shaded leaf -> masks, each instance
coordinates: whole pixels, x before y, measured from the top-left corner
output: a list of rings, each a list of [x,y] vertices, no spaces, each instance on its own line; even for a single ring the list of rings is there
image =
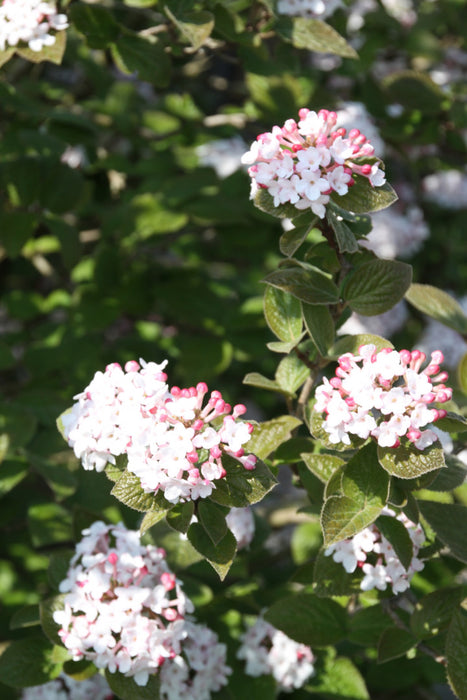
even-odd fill
[[[455,588],[446,588],[435,591],[425,596],[416,604],[415,609],[410,618],[410,624],[412,632],[420,639],[427,639],[431,637],[442,633],[446,631],[450,623],[454,613],[466,595],[467,592],[466,585]]]
[[[308,234],[315,224],[317,220],[316,216],[312,221],[312,222],[305,225],[301,225],[284,232],[281,236],[279,242],[279,247],[282,254],[288,257],[291,257],[307,238]]]
[[[412,283],[404,297],[416,308],[427,315],[462,334],[467,334],[467,317],[459,303],[451,296],[447,293],[433,286],[424,284]]]
[[[355,185],[351,187],[346,195],[341,196],[334,192],[331,195],[331,199],[341,208],[357,214],[363,214],[378,211],[386,208],[395,202],[398,198],[393,188],[387,183],[379,187],[372,187],[367,178],[357,176]]]
[[[207,11],[195,11],[181,15],[180,17],[176,17],[170,10],[167,4],[164,8],[166,13],[180,31],[182,35],[191,45],[195,50],[201,47],[210,35],[214,27],[214,17],[212,13]]]
[[[324,550],[320,550],[315,562],[313,576],[313,590],[316,595],[325,597],[332,596],[347,596],[356,593],[360,590],[360,583],[357,577],[346,572],[341,563],[334,561],[333,556],[326,556]]]
[[[267,284],[289,293],[298,299],[309,304],[321,304],[323,305],[336,303],[339,299],[339,293],[335,284],[327,275],[317,268],[313,268],[310,266],[307,270],[301,267],[283,268],[270,273],[262,280]]]
[[[392,621],[389,615],[384,612],[380,604],[374,604],[369,607],[360,609],[351,616],[349,625],[350,629],[349,636],[349,641],[356,644],[371,647],[376,646],[381,635],[384,630],[392,625]]]
[[[452,555],[460,561],[467,563],[467,508],[458,504],[452,504],[440,503],[432,501],[419,501],[419,507],[422,514],[436,534],[439,539],[448,547]]]
[[[442,109],[446,98],[445,94],[439,86],[431,79],[427,73],[418,72],[410,70],[393,72],[383,80],[383,85],[389,94],[389,99],[400,104],[409,109],[420,110],[425,114],[436,114]]]
[[[302,302],[302,312],[306,328],[312,340],[318,351],[323,357],[327,356],[328,351],[334,342],[335,338],[335,328],[333,319],[329,310],[326,306],[310,305]]]
[[[41,625],[39,606],[37,605],[29,605],[20,609],[11,617],[10,624],[10,630],[21,629],[33,626]]]
[[[232,564],[236,552],[237,542],[233,534],[228,529],[224,537],[215,544],[204,528],[198,523],[193,523],[188,530],[188,538],[193,547],[209,562],[218,574],[221,580],[225,578]]]
[[[159,697],[160,689],[160,684],[159,677],[153,674],[149,676],[149,680],[145,686],[138,686],[135,682],[133,678],[125,676],[117,671],[113,674],[106,670],[105,675],[108,684],[113,692],[117,695],[120,700],[153,700]]]
[[[446,643],[447,673],[450,686],[461,700],[467,699],[467,656],[466,652],[467,646],[467,612],[463,609],[459,609],[454,614],[448,631]]]
[[[268,286],[265,291],[264,298],[264,314],[269,327],[273,332],[281,341],[290,342],[298,342],[301,336],[302,330],[302,320],[300,303],[294,296],[272,286]]]
[[[41,601],[39,608],[40,610],[40,621],[44,632],[51,641],[55,644],[62,644],[61,637],[57,634],[61,626],[54,621],[53,616],[54,612],[64,609],[65,594],[61,594]]]
[[[331,599],[323,599],[311,594],[303,593],[298,593],[278,600],[267,610],[264,616],[268,622],[282,631],[288,636],[298,642],[306,644],[312,647],[320,647],[335,644],[341,640],[345,634],[345,625],[346,615],[344,609]]]
[[[227,533],[228,528],[226,521],[227,508],[224,507],[210,500],[205,499],[199,501],[197,511],[199,521],[202,526],[209,536],[213,544],[217,546]]]
[[[353,311],[367,316],[371,316],[383,313],[389,310],[402,298],[409,287],[412,277],[412,269],[410,265],[398,261],[377,259],[361,264],[345,280],[342,293],[349,306]]]
[[[144,38],[137,34],[125,33],[116,40],[110,47],[112,56],[118,68],[126,74],[136,72],[140,80],[151,82],[159,87],[166,87],[170,79],[171,64],[168,56],[165,52],[162,44],[153,37]]]
[[[354,354],[359,354],[359,348],[363,345],[370,344],[374,344],[377,352],[385,348],[393,349],[394,347],[392,343],[388,340],[379,336],[371,334],[358,334],[354,335],[347,335],[338,339],[329,352],[329,357],[337,358],[343,354],[350,352]]]
[[[341,215],[333,211],[332,208],[328,208],[326,215],[328,221],[334,231],[339,250],[342,253],[346,252],[351,253],[357,252],[358,248],[358,243],[354,234]]]
[[[281,360],[276,371],[275,378],[280,387],[292,395],[299,389],[309,376],[310,372],[309,368],[294,354],[289,354]]]
[[[215,481],[216,487],[211,494],[210,499],[215,502],[230,507],[243,507],[260,501],[277,483],[272,474],[263,462],[258,460],[254,470],[246,470],[243,465],[233,458],[224,455],[222,462],[227,474],[223,479]]]
[[[18,688],[41,685],[58,676],[62,667],[62,663],[58,663],[53,660],[53,648],[48,640],[43,636],[36,635],[11,642],[0,657],[0,682],[13,687]]]
[[[404,524],[392,516],[380,515],[376,521],[376,525],[384,537],[389,541],[402,565],[407,570],[408,570],[414,554],[412,541]]]
[[[71,5],[69,12],[70,18],[75,28],[86,37],[86,41],[91,48],[105,48],[120,35],[121,28],[110,11],[100,5],[91,5],[87,3],[78,2]]]
[[[405,655],[409,650],[415,646],[417,641],[411,633],[403,629],[394,627],[390,627],[383,631],[379,640],[378,647],[378,663],[383,663]]]
[[[178,532],[185,534],[187,531],[192,519],[194,512],[194,501],[189,501],[185,503],[180,503],[173,507],[167,514],[167,521],[168,525]]]

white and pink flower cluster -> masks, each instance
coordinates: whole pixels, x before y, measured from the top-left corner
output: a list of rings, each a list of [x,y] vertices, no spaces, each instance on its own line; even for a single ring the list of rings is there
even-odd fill
[[[366,528],[352,537],[341,541],[328,547],[325,551],[326,556],[332,555],[334,561],[341,563],[348,573],[352,573],[358,568],[362,569],[364,576],[359,587],[365,592],[372,589],[385,590],[390,584],[394,594],[402,593],[410,587],[410,582],[414,574],[424,568],[424,563],[417,556],[425,540],[425,534],[420,524],[411,522],[403,512],[398,515],[392,510],[388,508],[384,508],[381,514],[394,517],[405,526],[413,546],[413,556],[408,569],[403,566],[393,547],[374,524]],[[373,553],[374,563],[367,562],[367,557]]]
[[[203,407],[208,388],[202,381],[195,387],[183,389],[166,385],[167,375],[163,372],[166,362],[158,364],[141,360],[127,362],[124,369],[117,363],[109,365],[104,372],[97,372],[91,382],[82,393],[76,396],[77,403],[61,418],[66,439],[85,468],[102,471],[107,463],[115,464],[117,456],[126,455],[128,459],[128,470],[138,476],[145,492],[162,492],[170,503],[208,497],[213,492],[215,481],[227,475],[221,460],[226,454],[236,458],[248,470],[255,469],[256,457],[245,452],[244,446],[250,438],[253,428],[251,424],[237,419],[247,411],[241,403],[232,407],[224,401],[220,392],[214,390]]]
[[[274,126],[271,132],[261,134],[242,158],[242,162],[251,166],[248,171],[252,180],[252,197],[259,188],[266,189],[273,198],[275,207],[289,202],[300,210],[311,209],[317,217],[324,218],[331,192],[344,196],[359,177],[367,178],[373,187],[385,184],[385,174],[379,166],[380,162],[374,158],[374,148],[365,136],[357,129],[351,129],[348,134],[345,128],[336,128],[338,116],[335,112],[322,109],[318,113],[302,107],[299,112],[299,123],[292,119],[287,120],[283,127]]]
[[[49,33],[64,30],[69,26],[65,15],[57,12],[55,3],[41,0],[4,0],[0,4],[0,50],[4,50],[22,43],[27,44],[30,49],[38,52],[45,46],[51,46],[56,42],[55,33]]]
[[[433,444],[439,438],[432,429],[421,429],[446,415],[446,410],[429,407],[434,403],[442,403],[450,400],[453,391],[444,384],[448,376],[446,372],[440,371],[440,365],[444,358],[440,351],[432,352],[429,364],[421,371],[421,367],[426,358],[424,352],[403,350],[399,352],[386,347],[378,352],[373,344],[360,346],[358,355],[347,353],[339,357],[335,377],[330,380],[323,378],[323,383],[316,390],[316,402],[314,410],[326,414],[323,426],[333,444],[351,444],[350,434],[366,440],[370,436],[376,439],[379,446],[393,448],[398,447],[403,436],[421,450]]]
[[[32,686],[24,689],[21,696],[21,700],[114,700],[115,697],[107,682],[104,677],[97,673],[90,678],[77,681],[63,673],[59,677],[51,681],[40,686]]]
[[[151,674],[161,672],[161,698],[172,699],[174,687],[189,689],[189,696],[209,699],[211,691],[216,691],[227,682],[226,677],[231,671],[225,664],[226,646],[219,643],[216,634],[186,616],[193,611],[193,605],[183,592],[180,583],[167,565],[164,550],[151,545],[142,546],[138,532],[127,530],[122,524],[111,526],[99,521],[84,531],[82,540],[78,543],[66,577],[60,585],[60,591],[65,594],[64,609],[55,611],[53,616],[56,623],[60,626],[59,635],[75,661],[85,658],[92,661],[98,668],[107,669],[111,673],[119,672],[133,679],[139,686],[145,686]],[[203,693],[190,695],[192,687],[203,688]],[[183,691],[177,697],[188,697]]]
[[[277,682],[280,690],[287,692],[302,687],[305,683],[314,673],[314,657],[310,647],[296,642],[267,622],[262,617],[258,617],[256,621],[241,637],[242,644],[237,653],[238,658],[245,660],[246,664],[245,670],[246,674],[255,677],[263,675],[272,675]]]

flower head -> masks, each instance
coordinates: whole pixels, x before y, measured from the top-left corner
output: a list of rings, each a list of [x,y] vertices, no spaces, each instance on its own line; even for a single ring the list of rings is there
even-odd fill
[[[261,134],[242,158],[242,162],[249,165],[249,174],[252,179],[253,195],[259,188],[266,189],[273,198],[275,206],[291,202],[298,210],[311,209],[318,217],[323,218],[332,191],[341,196],[345,195],[358,178],[366,178],[374,188],[385,184],[384,173],[374,155],[374,149],[366,137],[357,129],[351,129],[348,134],[345,128],[336,128],[337,114],[326,110],[315,112],[304,108],[299,111],[299,122],[289,118],[282,127],[274,126],[271,132]]]
[[[435,403],[444,403],[452,397],[452,390],[444,385],[447,372],[441,372],[439,365],[444,359],[440,351],[433,352],[429,364],[421,371],[421,367],[426,358],[425,354],[417,350],[412,352],[405,350],[399,352],[386,348],[377,352],[375,346],[370,344],[359,347],[359,355],[347,353],[338,359],[339,366],[332,381],[324,379],[323,384],[317,387],[315,410],[326,414],[323,426],[329,437],[331,443],[351,444],[350,434],[366,439],[371,436],[383,447],[398,447],[403,436],[421,450],[434,443],[438,438],[435,432],[426,426],[445,416],[445,411],[430,407]]]
[[[65,15],[57,12],[55,3],[41,0],[4,0],[0,4],[0,51],[24,43],[33,51],[39,51],[45,46],[52,46],[55,42],[55,34],[49,31],[55,32],[65,29],[69,26]]]
[[[148,493],[162,492],[170,503],[208,497],[215,487],[215,481],[227,475],[222,460],[227,455],[237,458],[247,470],[255,469],[256,457],[246,453],[244,447],[250,438],[254,426],[238,419],[246,410],[242,404],[231,407],[218,391],[212,391],[207,402],[208,387],[203,381],[190,388],[168,387],[164,370],[166,364],[147,363],[141,360],[128,362],[124,369],[116,363],[108,366],[104,372],[97,372],[85,390],[76,396],[77,402],[62,418],[65,437],[86,469],[102,471],[109,462],[114,464],[117,456],[126,455],[128,459],[128,470],[139,477],[143,490]]]

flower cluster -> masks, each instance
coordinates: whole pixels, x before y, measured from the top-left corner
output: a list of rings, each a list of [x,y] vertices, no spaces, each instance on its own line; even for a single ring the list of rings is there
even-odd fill
[[[140,686],[146,685],[150,676],[164,668],[162,697],[172,699],[175,681],[171,680],[173,674],[177,677],[180,688],[183,683],[191,687],[198,683],[204,690],[197,698],[209,698],[211,690],[217,690],[226,683],[226,676],[230,671],[225,665],[225,645],[219,644],[215,634],[185,616],[193,610],[193,605],[183,592],[179,582],[166,563],[164,550],[151,545],[143,546],[136,531],[129,531],[121,524],[110,527],[99,521],[84,531],[82,540],[78,543],[66,577],[60,585],[60,591],[65,594],[64,609],[54,612],[54,621],[60,625],[59,635],[75,661],[85,658],[92,661],[99,668],[107,668],[111,674],[117,671],[133,679]],[[206,663],[205,657],[207,653],[215,659],[215,665]]]
[[[253,428],[251,424],[237,419],[247,411],[241,403],[232,407],[224,401],[220,392],[212,391],[206,405],[202,405],[209,388],[202,382],[195,387],[184,389],[173,387],[169,390],[163,370],[166,364],[147,363],[140,359],[140,364],[134,361],[127,362],[124,369],[116,363],[109,365],[104,372],[97,372],[88,387],[76,397],[77,401],[69,412],[62,416],[64,435],[85,469],[103,470],[108,461],[114,465],[116,456],[127,455],[128,469],[138,477],[145,492],[162,492],[170,503],[208,497],[215,487],[215,480],[223,478],[226,474],[221,458],[227,454],[239,460],[247,470],[255,469],[256,457],[245,453],[243,446],[250,438]]]
[[[467,173],[459,170],[450,169],[436,172],[425,177],[422,182],[424,196],[427,201],[432,202],[441,207],[454,210],[465,209],[467,197]]]
[[[389,583],[392,587],[393,593],[398,594],[409,588],[411,579],[415,573],[423,569],[424,563],[417,556],[421,547],[425,540],[425,534],[420,524],[416,524],[411,521],[402,513],[396,516],[395,512],[388,508],[384,508],[381,514],[394,517],[405,526],[413,546],[413,555],[408,570],[403,566],[390,542],[385,538],[374,524],[364,529],[353,537],[341,541],[328,547],[325,551],[326,556],[332,556],[335,561],[342,564],[348,573],[352,573],[358,568],[362,569],[364,576],[359,587],[365,592],[374,588],[385,591]],[[367,557],[374,553],[374,563],[367,562]]]
[[[440,364],[444,359],[440,350],[431,353],[431,360],[424,370],[420,371],[426,357],[423,352],[403,350],[399,352],[386,348],[378,352],[373,344],[360,346],[358,355],[347,353],[339,357],[335,377],[328,381],[325,377],[322,384],[317,388],[315,411],[327,413],[323,425],[332,444],[342,443],[350,445],[349,433],[365,439],[371,436],[383,447],[398,447],[404,436],[421,451],[439,439],[433,430],[422,428],[446,415],[446,411],[429,407],[433,402],[444,403],[452,397],[452,390],[443,384],[449,375],[440,371]]]
[[[49,46],[55,44],[55,35],[50,33],[50,30],[59,31],[65,29],[69,26],[65,15],[57,12],[55,4],[41,0],[3,0],[0,5],[0,50],[4,50],[10,47],[15,47],[21,43],[25,43],[32,51],[39,51],[45,46]]]
[[[256,621],[241,637],[242,644],[237,653],[237,657],[246,661],[245,673],[254,677],[265,675],[272,675],[282,691],[290,691],[296,688],[301,688],[304,684],[314,673],[314,657],[310,648],[303,644],[297,643],[265,621],[262,617],[258,617]]]
[[[418,252],[429,235],[429,229],[424,219],[422,210],[417,205],[410,205],[403,211],[397,211],[397,207],[394,211],[383,210],[374,213],[372,217],[372,229],[368,235],[367,240],[361,241],[362,246],[372,250],[379,257],[389,259],[400,258],[407,258]]]
[[[226,518],[226,522],[228,527],[237,541],[237,549],[239,550],[248,546],[251,542],[255,533],[255,521],[251,507],[247,506],[248,507],[232,507]]]
[[[385,184],[385,176],[374,157],[374,148],[363,134],[357,129],[350,129],[348,136],[345,128],[336,128],[337,114],[326,110],[315,112],[304,108],[299,111],[299,123],[292,119],[287,120],[283,127],[276,126],[269,132],[261,134],[242,158],[242,162],[251,166],[248,171],[252,179],[252,195],[260,188],[266,189],[273,198],[275,207],[289,202],[300,210],[310,209],[320,218],[325,217],[325,207],[332,192],[345,196],[357,177],[366,177],[373,187]]]
[[[114,700],[114,695],[104,677],[99,674],[96,674],[90,678],[77,681],[63,673],[59,677],[51,681],[40,686],[32,686],[24,689],[20,700]]]

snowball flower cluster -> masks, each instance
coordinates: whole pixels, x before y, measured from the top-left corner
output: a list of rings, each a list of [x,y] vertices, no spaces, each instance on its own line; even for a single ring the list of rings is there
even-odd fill
[[[55,35],[50,33],[50,30],[59,31],[65,29],[69,26],[65,15],[57,12],[55,3],[41,0],[3,0],[0,5],[0,47],[2,51],[11,47],[15,47],[21,43],[25,43],[32,51],[39,51],[45,46],[52,46],[55,42]]]
[[[226,676],[230,671],[225,665],[225,646],[219,643],[215,634],[185,616],[193,610],[193,604],[184,594],[178,581],[167,565],[164,550],[151,545],[141,545],[138,531],[128,531],[122,524],[111,526],[99,521],[84,531],[82,540],[78,543],[66,577],[60,585],[60,591],[65,594],[64,609],[55,611],[54,620],[60,626],[59,635],[75,661],[85,658],[92,661],[99,668],[108,669],[111,674],[117,671],[133,679],[140,686],[146,685],[150,674],[158,673],[167,664],[169,669],[164,670],[161,697],[172,698],[172,674],[178,675],[189,687],[198,683],[204,690],[198,697],[209,699],[211,690],[217,690],[226,683]],[[215,666],[205,663],[206,654],[216,659]]]
[[[371,250],[379,257],[387,259],[392,259],[400,257],[407,258],[415,254],[421,248],[423,243],[429,236],[429,229],[424,219],[422,210],[417,205],[411,205],[403,211],[392,211],[384,210],[375,212],[372,218],[372,228],[366,240],[361,241],[361,245]]]
[[[254,677],[262,675],[272,675],[282,691],[291,691],[295,688],[301,688],[314,673],[314,658],[310,647],[294,641],[260,617],[241,637],[242,644],[237,653],[237,657],[246,661],[245,673]]]
[[[411,352],[407,350],[397,351],[387,348],[377,352],[374,344],[360,346],[358,355],[347,353],[339,357],[335,377],[330,380],[323,378],[323,384],[316,388],[315,411],[327,413],[323,425],[332,444],[342,443],[351,445],[349,433],[366,440],[371,435],[381,447],[399,447],[402,436],[406,438],[420,450],[427,448],[439,438],[432,429],[420,429],[446,415],[446,411],[429,407],[433,402],[444,403],[452,397],[452,390],[443,384],[449,375],[440,371],[440,364],[444,358],[440,351],[433,352],[429,364],[421,371],[421,367],[426,358],[425,354],[417,350]]]
[[[226,522],[228,527],[237,541],[237,546],[238,550],[245,548],[251,543],[255,533],[255,523],[253,513],[251,507],[232,507],[226,518]]]
[[[335,561],[342,564],[347,573],[352,573],[358,568],[362,569],[364,576],[361,582],[360,587],[364,592],[375,588],[385,591],[389,583],[395,595],[409,588],[411,579],[415,573],[423,569],[424,564],[417,556],[421,547],[425,540],[425,534],[420,524],[416,524],[411,521],[402,513],[396,516],[395,512],[388,508],[384,508],[381,514],[397,518],[405,527],[412,543],[413,555],[408,570],[403,566],[389,541],[385,538],[374,524],[358,533],[353,537],[341,541],[328,547],[325,551],[326,556],[332,556]],[[374,563],[369,563],[366,558],[373,553]]]
[[[427,201],[433,202],[439,206],[448,209],[457,210],[465,208],[467,199],[467,173],[457,170],[451,169],[433,173],[425,177],[422,182],[424,197]]]
[[[304,108],[299,111],[299,123],[292,119],[287,120],[283,127],[274,126],[272,132],[261,133],[241,161],[251,166],[248,171],[252,180],[252,196],[260,188],[266,189],[273,198],[275,207],[289,202],[300,210],[310,209],[320,218],[325,217],[325,207],[332,192],[344,196],[359,176],[367,178],[373,187],[385,184],[385,175],[374,155],[374,148],[363,134],[357,129],[350,129],[348,136],[345,128],[336,128],[337,113],[326,110],[315,112]]]
[[[117,363],[109,365],[104,372],[97,372],[91,382],[82,393],[76,396],[77,402],[62,418],[64,435],[85,469],[103,470],[107,463],[115,464],[115,457],[126,454],[128,461],[128,470],[138,476],[145,492],[162,493],[170,503],[208,497],[215,487],[215,480],[223,478],[226,474],[222,461],[223,456],[230,455],[240,461],[247,470],[255,469],[256,459],[252,454],[246,454],[243,446],[250,438],[253,428],[251,424],[237,419],[247,411],[241,403],[232,407],[224,401],[220,392],[214,390],[203,407],[208,388],[202,381],[195,387],[184,389],[173,387],[169,390],[163,370],[167,362],[160,363],[127,361],[124,369]]]
[[[99,674],[96,674],[90,678],[79,681],[77,681],[63,673],[59,677],[51,681],[40,686],[32,686],[24,689],[20,700],[114,700],[114,695],[104,677]]]
[[[242,167],[241,159],[247,145],[240,136],[236,136],[228,139],[218,139],[199,145],[196,149],[196,153],[199,159],[200,164],[212,167],[215,171],[218,177],[222,179],[227,178]]]

